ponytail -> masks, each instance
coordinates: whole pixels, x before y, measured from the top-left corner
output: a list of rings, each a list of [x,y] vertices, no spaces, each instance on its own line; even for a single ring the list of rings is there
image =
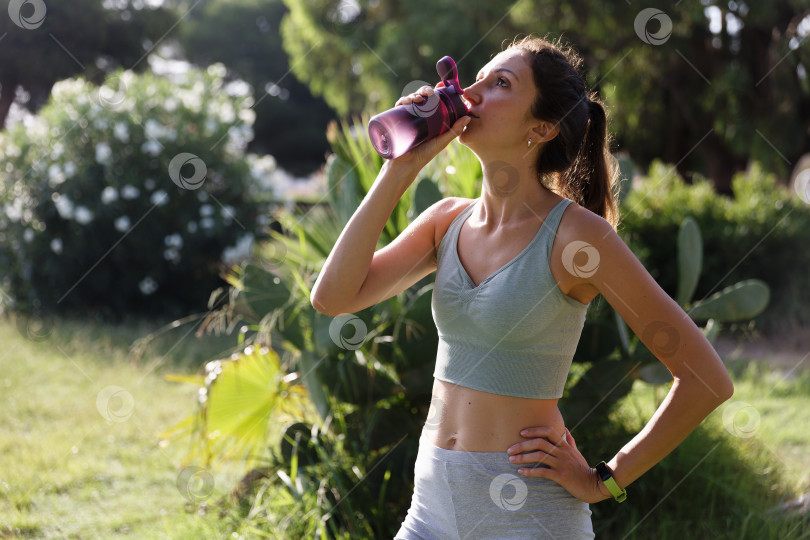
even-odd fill
[[[589,98],[582,77],[577,70],[582,60],[573,50],[558,43],[554,44],[539,38],[528,36],[519,41],[513,41],[507,49],[518,48],[531,53],[529,61],[538,91],[531,111],[536,118],[557,123],[559,127],[559,134],[545,144],[536,161],[536,169],[540,182],[562,196],[570,199],[605,219],[615,230],[619,220],[617,203],[618,167],[609,150],[610,142],[604,105],[593,96]]]
[[[614,229],[618,226],[617,190],[618,166],[609,151],[609,138],[606,114],[603,103],[593,98],[586,99],[588,106],[588,119],[584,137],[578,153],[572,164],[558,176],[557,188],[561,195],[571,199],[605,219]]]

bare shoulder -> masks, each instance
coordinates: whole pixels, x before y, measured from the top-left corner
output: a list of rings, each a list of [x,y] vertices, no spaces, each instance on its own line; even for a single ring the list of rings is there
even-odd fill
[[[434,230],[434,244],[437,248],[450,225],[457,216],[474,202],[474,199],[470,199],[458,197],[447,197],[435,203],[424,212],[423,216],[433,224]]]
[[[575,240],[587,242],[592,245],[603,244],[614,239],[621,241],[612,226],[602,217],[574,202],[567,207],[560,222],[557,234],[557,242],[561,240],[564,245]]]
[[[569,296],[583,303],[588,303],[601,291],[591,282],[597,269],[603,267],[603,259],[621,251],[617,249],[617,243],[624,245],[614,229],[605,219],[576,203],[567,206],[562,216],[553,245],[550,264],[552,273],[560,289]]]

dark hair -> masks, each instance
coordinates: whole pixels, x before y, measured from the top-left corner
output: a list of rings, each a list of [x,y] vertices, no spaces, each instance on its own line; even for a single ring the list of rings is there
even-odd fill
[[[609,150],[610,141],[604,105],[586,90],[583,76],[577,71],[583,61],[576,52],[559,42],[553,43],[537,37],[527,36],[508,45],[507,50],[517,48],[530,53],[530,63],[538,93],[530,111],[536,118],[559,124],[559,134],[546,143],[535,162],[539,179],[545,185],[553,179],[553,186],[548,186],[560,195],[571,199],[605,219],[615,229],[618,224],[617,192],[618,186],[618,167]]]

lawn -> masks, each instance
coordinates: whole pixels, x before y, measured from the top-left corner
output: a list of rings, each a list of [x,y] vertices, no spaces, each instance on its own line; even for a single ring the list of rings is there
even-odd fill
[[[5,318],[0,321],[0,341],[5,345],[0,353],[0,456],[0,538],[230,538],[232,530],[218,515],[219,501],[231,491],[244,470],[237,464],[212,471],[186,467],[183,460],[187,449],[183,444],[161,445],[159,434],[192,412],[194,388],[163,380],[165,373],[192,373],[206,360],[229,355],[235,337],[197,339],[182,327],[169,333],[136,362],[128,352],[133,340],[156,328],[141,324],[113,326],[64,321],[36,328]],[[783,486],[794,495],[810,491],[810,472],[806,467],[810,419],[810,362],[798,361],[794,370],[772,370],[765,363],[736,360],[730,367],[737,389],[731,401],[713,413],[713,422],[743,433],[740,443],[755,439],[768,455],[764,461],[780,471]],[[621,409],[631,423],[649,414],[661,393],[639,385]],[[736,423],[723,422],[724,409],[737,401]],[[803,538],[807,533],[801,528],[790,538]]]
[[[226,533],[215,512],[204,512],[234,485],[238,469],[207,471],[184,467],[185,448],[178,446],[161,447],[159,434],[192,412],[194,388],[162,380],[162,374],[172,371],[194,372],[193,363],[207,354],[219,353],[214,339],[202,344],[179,329],[171,337],[178,346],[166,356],[166,342],[160,354],[147,355],[137,364],[128,359],[128,346],[146,331],[146,327],[106,327],[63,321],[56,327],[31,328],[4,318],[0,324],[0,343],[4,344],[0,359],[0,456],[0,538],[222,538]]]

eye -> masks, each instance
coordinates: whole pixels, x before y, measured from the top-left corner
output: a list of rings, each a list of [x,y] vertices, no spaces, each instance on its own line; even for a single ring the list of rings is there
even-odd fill
[[[499,84],[504,83],[503,86],[504,87],[508,87],[508,81],[505,79],[501,77],[500,76],[497,80],[496,84],[501,85]]]

